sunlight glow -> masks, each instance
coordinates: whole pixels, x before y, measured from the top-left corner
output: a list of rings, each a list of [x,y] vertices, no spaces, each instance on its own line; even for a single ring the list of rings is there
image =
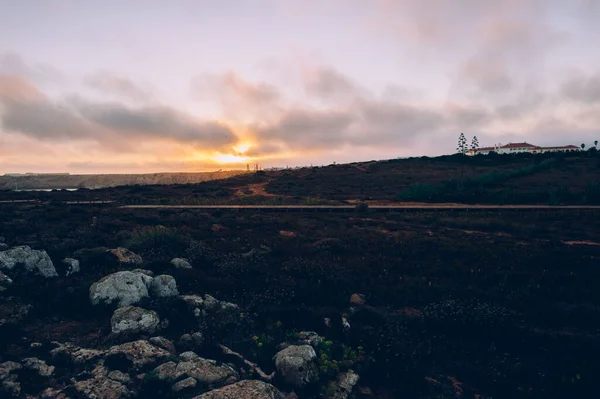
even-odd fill
[[[233,150],[239,153],[245,153],[252,145],[251,143],[247,142],[242,142],[237,145],[233,147]]]
[[[218,163],[223,164],[241,163],[250,160],[250,157],[243,156],[231,154],[227,154],[217,153],[211,158]]]

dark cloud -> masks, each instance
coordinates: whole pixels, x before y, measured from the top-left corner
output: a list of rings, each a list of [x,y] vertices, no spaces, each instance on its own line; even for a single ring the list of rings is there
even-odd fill
[[[577,102],[589,104],[600,103],[600,70],[594,74],[587,76],[583,75],[575,76],[563,83],[561,89],[561,93],[566,97]]]
[[[343,96],[352,96],[358,94],[359,89],[356,84],[338,71],[332,68],[318,68],[305,72],[304,79],[305,89],[308,93],[325,99]]]
[[[93,139],[101,142],[106,138],[126,142],[132,139],[159,138],[171,139],[213,149],[235,143],[236,137],[228,126],[212,121],[198,121],[169,107],[162,106],[131,108],[119,103],[101,104],[78,100],[62,104],[51,101],[31,85],[22,79],[4,76],[0,76],[0,105],[2,105],[2,123],[5,129],[40,139]]]
[[[102,72],[89,77],[85,79],[86,85],[106,94],[110,94],[136,101],[140,101],[147,100],[151,95],[151,90],[134,82],[130,78],[115,75],[110,73]]]

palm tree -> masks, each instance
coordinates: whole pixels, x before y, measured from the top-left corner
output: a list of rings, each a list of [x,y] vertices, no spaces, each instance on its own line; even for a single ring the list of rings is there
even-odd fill
[[[598,144],[598,140],[595,140],[594,142],[594,146],[595,148]]]
[[[586,149],[585,148],[585,144],[583,142],[581,145],[582,150]]]

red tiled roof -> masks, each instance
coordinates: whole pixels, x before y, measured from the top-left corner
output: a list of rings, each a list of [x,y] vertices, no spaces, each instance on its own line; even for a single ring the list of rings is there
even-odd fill
[[[578,149],[580,148],[574,145],[566,145],[568,146],[563,146],[545,147],[539,147],[539,149]]]
[[[490,151],[496,149],[495,147],[480,147],[482,148],[477,148],[476,151]]]
[[[527,143],[510,143],[500,147],[503,148],[520,148],[524,147],[531,148],[538,148],[540,147]]]

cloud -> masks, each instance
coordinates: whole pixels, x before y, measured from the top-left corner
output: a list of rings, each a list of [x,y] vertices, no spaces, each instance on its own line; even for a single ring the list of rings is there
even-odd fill
[[[357,85],[337,70],[329,67],[322,67],[320,68],[312,68],[304,71],[304,85],[306,92],[317,97],[327,99],[358,95],[360,90]]]
[[[57,69],[51,66],[43,64],[29,64],[25,62],[21,55],[15,52],[6,52],[0,54],[0,73],[3,74],[20,76],[22,77],[38,83],[59,82],[64,79],[62,73]]]
[[[84,80],[87,86],[106,94],[116,95],[116,96],[137,101],[143,101],[151,97],[151,90],[136,83],[126,77],[119,76],[105,72],[103,72],[90,76]]]
[[[2,108],[2,124],[6,130],[20,133],[43,140],[72,139],[91,139],[101,142],[115,140],[124,144],[144,138],[167,139],[184,142],[207,149],[218,149],[235,143],[237,139],[230,127],[215,121],[200,121],[166,106],[141,107],[133,108],[120,103],[97,103],[79,99],[61,103],[49,99],[27,81],[21,78],[0,75],[0,104]]]
[[[600,70],[595,73],[588,76],[581,74],[574,76],[563,83],[561,89],[562,94],[571,100],[582,103],[591,104],[600,103]]]

